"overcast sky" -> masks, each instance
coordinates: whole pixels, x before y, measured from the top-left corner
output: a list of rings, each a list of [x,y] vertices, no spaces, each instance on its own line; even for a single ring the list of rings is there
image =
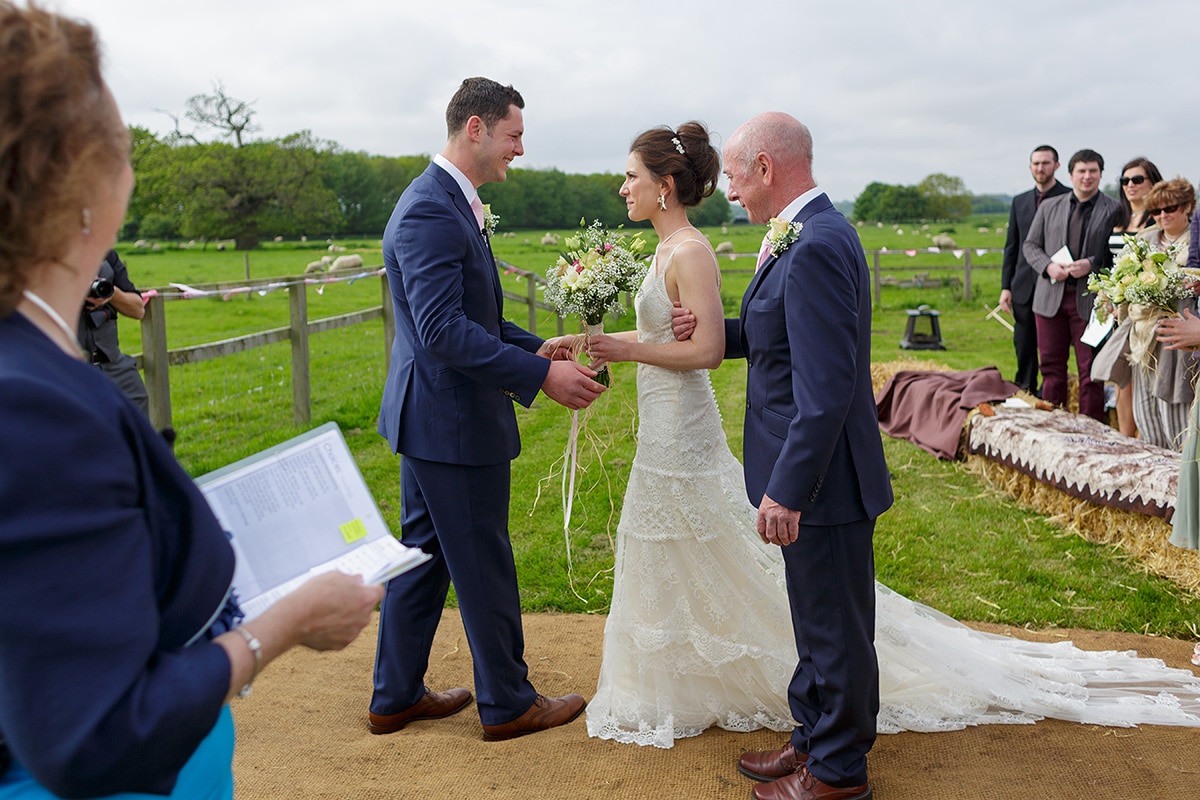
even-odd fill
[[[622,172],[629,142],[643,128],[698,119],[707,123],[721,143],[742,121],[764,110],[784,110],[809,125],[815,140],[815,177],[835,201],[854,198],[868,182],[914,184],[933,171],[957,175],[973,193],[1015,193],[1029,188],[1028,152],[1043,141],[1058,147],[1064,167],[1072,151],[1089,146],[1106,157],[1105,184],[1115,180],[1124,161],[1145,154],[1169,177],[1200,179],[1200,99],[1192,49],[1200,31],[1200,4],[1189,0],[1007,2],[735,0],[336,0],[42,0],[51,7],[95,23],[105,47],[107,77],[127,121],[165,134],[192,95],[209,92],[218,80],[232,97],[254,101],[261,136],[271,138],[306,129],[349,150],[392,156],[439,152],[445,140],[444,106],[463,77],[484,75],[515,86],[525,97],[526,155],[515,165],[577,173]]]

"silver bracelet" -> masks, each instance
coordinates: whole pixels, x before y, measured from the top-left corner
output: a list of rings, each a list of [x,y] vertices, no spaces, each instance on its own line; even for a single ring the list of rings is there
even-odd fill
[[[243,627],[238,627],[233,629],[244,638],[250,651],[254,658],[254,668],[251,677],[246,683],[238,692],[238,696],[244,698],[250,695],[252,691],[252,684],[262,668],[262,650],[260,641],[250,631]]]

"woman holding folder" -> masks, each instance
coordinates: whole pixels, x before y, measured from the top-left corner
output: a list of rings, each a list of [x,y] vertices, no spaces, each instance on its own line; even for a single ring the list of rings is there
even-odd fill
[[[273,658],[298,643],[321,650],[345,647],[366,624],[383,590],[337,572],[315,579],[242,628],[231,586],[235,559],[226,537],[196,486],[173,458],[168,446],[108,377],[83,360],[74,326],[102,259],[115,240],[133,186],[128,133],[100,72],[98,43],[88,24],[0,0],[0,415],[0,672],[0,798],[142,797],[143,793],[193,798],[232,798],[233,729],[228,705]]]

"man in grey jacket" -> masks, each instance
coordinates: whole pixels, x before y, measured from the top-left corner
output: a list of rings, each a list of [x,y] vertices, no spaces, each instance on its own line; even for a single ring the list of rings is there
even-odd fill
[[[1101,421],[1105,417],[1103,384],[1090,377],[1093,348],[1080,341],[1092,311],[1095,295],[1087,290],[1088,275],[1109,268],[1111,258],[1108,239],[1120,210],[1119,202],[1099,192],[1104,158],[1093,150],[1084,149],[1075,153],[1068,162],[1073,191],[1044,201],[1038,208],[1023,246],[1023,253],[1030,266],[1039,276],[1035,286],[1033,300],[1041,370],[1043,378],[1042,398],[1055,405],[1065,406],[1068,398],[1067,364],[1070,351],[1074,347],[1079,380],[1079,412]]]

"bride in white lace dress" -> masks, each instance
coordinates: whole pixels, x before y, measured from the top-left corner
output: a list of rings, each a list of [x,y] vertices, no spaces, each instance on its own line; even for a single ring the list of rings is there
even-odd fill
[[[719,160],[703,125],[688,122],[676,131],[664,128],[644,132],[633,145],[622,190],[632,220],[651,219],[661,242],[636,301],[637,331],[591,338],[588,351],[599,361],[637,361],[638,442],[617,534],[613,598],[606,626],[598,688],[586,711],[589,736],[667,748],[714,725],[736,731],[793,729],[786,693],[797,659],[779,547],[762,542],[755,531],[756,510],[746,500],[742,467],[728,447],[707,372],[719,363],[724,345],[717,259],[704,236],[687,222],[686,211],[715,186]],[[877,584],[876,646],[880,670],[879,732],[952,730],[985,723],[1030,723],[1045,717],[1120,726],[1144,723],[1200,726],[1200,680],[1191,674],[1130,653],[1080,651],[1069,643],[1032,643],[978,632]],[[696,328],[690,340],[675,342],[671,329],[671,309],[676,301],[696,314]],[[659,164],[658,173],[647,169],[642,153]]]

